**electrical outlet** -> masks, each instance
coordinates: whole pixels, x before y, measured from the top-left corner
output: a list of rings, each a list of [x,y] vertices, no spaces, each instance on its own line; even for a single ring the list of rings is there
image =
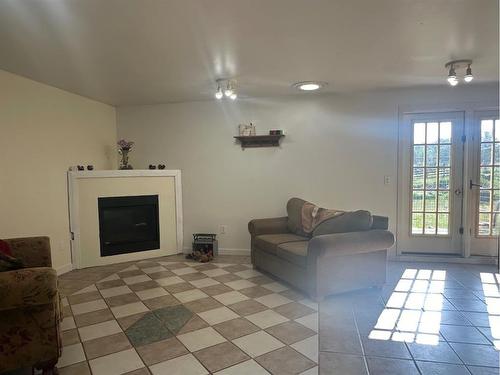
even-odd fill
[[[228,226],[226,225],[221,224],[219,227],[219,234],[227,234],[228,230]]]
[[[387,175],[385,175],[384,178],[384,183],[385,185],[389,185],[391,182],[391,176]]]

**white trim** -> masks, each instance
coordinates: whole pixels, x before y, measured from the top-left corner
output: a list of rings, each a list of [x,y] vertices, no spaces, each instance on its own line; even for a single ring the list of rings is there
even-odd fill
[[[250,256],[250,249],[243,249],[225,248],[221,248],[223,249],[219,249],[219,255],[233,255]]]
[[[69,272],[73,270],[73,265],[69,263],[69,264],[64,265],[60,267],[57,267],[56,270],[57,275],[61,275],[65,273]]]
[[[464,167],[463,180],[464,184],[463,195],[464,200],[463,225],[465,230],[463,236],[463,257],[470,257],[471,238],[469,232],[471,226],[470,219],[470,195],[468,189],[465,189],[470,167],[470,149],[472,136],[471,131],[472,128],[471,123],[476,112],[499,110],[499,103],[494,101],[487,100],[482,102],[465,101],[461,101],[453,103],[447,103],[407,104],[398,106],[398,144],[397,148],[398,156],[397,179],[398,183],[396,203],[396,216],[395,231],[399,234],[401,215],[401,208],[402,180],[401,168],[404,168],[401,163],[402,153],[401,139],[405,115],[454,112],[463,112],[465,131],[467,138],[466,147],[464,151],[464,157],[465,163]],[[396,258],[407,255],[400,255],[401,251],[396,241],[396,254],[392,260],[397,260]],[[455,259],[463,259],[459,257]]]
[[[68,193],[69,215],[71,242],[72,263],[74,268],[78,269],[81,267],[80,238],[80,227],[78,222],[79,214],[78,189],[77,179],[100,178],[133,177],[174,177],[175,202],[176,214],[176,247],[177,251],[182,253],[183,247],[183,219],[181,170],[109,170],[87,171],[75,171],[71,170],[67,172],[68,182]]]
[[[229,255],[246,256],[250,256],[251,251],[250,249],[246,249],[226,248],[219,248],[218,251],[218,255]],[[192,249],[190,248],[184,248],[184,254],[188,254],[191,253]]]
[[[449,263],[472,264],[496,264],[496,257],[480,256],[459,257],[455,256],[422,255],[414,254],[416,255],[410,254],[412,255],[402,255],[392,256],[388,258],[389,261],[404,262],[416,262],[439,263]]]

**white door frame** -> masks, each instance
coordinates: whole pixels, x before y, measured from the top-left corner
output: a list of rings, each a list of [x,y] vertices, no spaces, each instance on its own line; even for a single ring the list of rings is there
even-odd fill
[[[465,187],[471,169],[470,162],[470,157],[473,150],[471,144],[468,140],[472,139],[473,125],[477,111],[490,111],[499,110],[498,102],[493,101],[473,102],[437,103],[429,104],[403,105],[398,107],[398,158],[397,181],[398,181],[397,192],[396,229],[396,233],[399,233],[401,216],[400,211],[401,194],[406,194],[403,190],[404,185],[402,169],[408,167],[402,164],[401,147],[405,115],[420,114],[427,114],[449,112],[463,112],[465,131],[467,139],[464,151],[464,166],[463,181]],[[463,240],[463,252],[462,256],[455,256],[452,258],[459,259],[466,258],[467,262],[475,263],[470,257],[470,252],[471,238],[469,229],[474,222],[472,215],[470,204],[464,204],[463,225],[464,229]],[[433,257],[436,261],[442,261],[451,258],[431,255],[413,256],[405,255],[401,253],[401,249],[396,240],[396,258],[407,260],[419,260],[432,261]],[[469,189],[464,189],[463,194],[464,202],[471,202]]]

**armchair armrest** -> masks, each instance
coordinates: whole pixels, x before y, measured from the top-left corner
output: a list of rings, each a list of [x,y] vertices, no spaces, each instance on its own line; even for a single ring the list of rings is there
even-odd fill
[[[57,275],[55,269],[44,267],[30,268],[4,272],[0,272],[0,310],[8,310],[28,306],[48,304],[55,301],[57,294]]]
[[[28,237],[26,238],[17,238],[4,240],[9,244],[14,256],[22,261],[25,267],[52,267],[51,261],[50,242],[48,237]]]
[[[289,231],[287,227],[288,217],[280,217],[276,218],[255,219],[250,221],[248,225],[249,232],[253,236],[264,234],[269,234],[288,233]]]
[[[341,233],[322,235],[314,237],[309,241],[308,250],[308,256],[322,257],[344,255],[364,253],[388,249],[394,244],[394,235],[390,232],[386,230],[369,230],[371,231]]]

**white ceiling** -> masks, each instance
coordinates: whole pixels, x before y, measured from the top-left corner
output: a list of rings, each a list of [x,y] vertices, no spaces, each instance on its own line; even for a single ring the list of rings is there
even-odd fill
[[[303,80],[328,81],[325,92],[342,92],[380,88],[443,84],[446,73],[444,65],[448,60],[459,58],[474,58],[473,69],[477,79],[472,83],[498,81],[499,36],[498,31],[498,1],[494,0],[0,0],[0,68],[73,92],[115,105],[124,105],[209,99],[213,97],[215,79],[221,77],[236,77],[240,96],[252,97],[294,94],[291,84]]]

